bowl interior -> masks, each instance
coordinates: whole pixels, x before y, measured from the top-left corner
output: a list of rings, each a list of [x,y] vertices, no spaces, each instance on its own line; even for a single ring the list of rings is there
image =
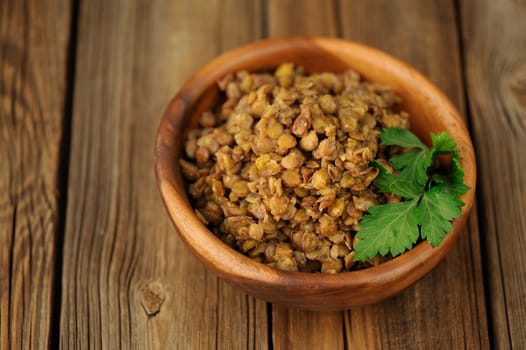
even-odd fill
[[[339,309],[378,301],[403,289],[427,273],[442,259],[458,235],[473,201],[475,182],[474,152],[466,127],[455,109],[443,94],[411,67],[377,50],[342,40],[321,38],[288,38],[259,41],[218,57],[200,70],[187,81],[170,104],[164,116],[159,130],[156,148],[156,172],[163,199],[172,220],[177,227],[182,238],[197,257],[224,279],[241,287],[250,293],[268,300],[311,309]],[[453,222],[454,229],[438,248],[433,248],[426,242],[420,243],[410,251],[388,262],[369,269],[330,275],[326,275],[279,271],[251,260],[227,246],[202,225],[194,214],[187,196],[177,160],[181,155],[183,142],[187,132],[197,125],[200,114],[214,105],[219,98],[216,82],[225,75],[241,70],[256,71],[270,70],[284,62],[292,62],[303,67],[309,72],[341,72],[350,68],[356,70],[367,80],[391,86],[402,99],[402,109],[410,113],[410,127],[426,144],[430,142],[429,132],[448,131],[457,142],[461,155],[461,162],[465,171],[465,183],[472,188],[462,199],[466,204],[463,208],[463,216]]]

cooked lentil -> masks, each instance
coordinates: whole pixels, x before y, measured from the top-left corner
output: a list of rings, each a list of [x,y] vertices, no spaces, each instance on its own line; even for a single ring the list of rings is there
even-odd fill
[[[369,166],[369,162],[374,159],[384,164],[399,149],[379,145],[379,133],[383,127],[408,127],[408,114],[399,110],[400,98],[388,87],[363,80],[357,72],[350,70],[341,74],[330,73],[308,74],[291,63],[283,63],[273,73],[251,73],[244,71],[228,75],[219,81],[218,86],[226,98],[221,105],[202,114],[198,128],[188,133],[184,148],[186,157],[180,160],[181,171],[189,184],[188,191],[192,198],[197,216],[221,239],[251,258],[282,270],[331,273],[353,270],[379,264],[388,258],[377,257],[361,265],[353,261],[353,251],[360,220],[371,205],[400,201],[397,196],[377,192],[373,182],[379,171]]]

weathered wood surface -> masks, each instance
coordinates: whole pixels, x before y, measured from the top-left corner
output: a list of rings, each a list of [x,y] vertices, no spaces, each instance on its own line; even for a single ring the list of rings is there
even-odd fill
[[[1,0],[0,13],[0,348],[76,348],[279,349],[328,348],[332,349],[489,348],[526,348],[526,263],[522,253],[526,248],[525,150],[526,116],[526,5],[522,1],[386,0],[256,0],[171,1],[163,0],[18,1]],[[154,179],[152,159],[154,136],[164,107],[180,85],[202,64],[224,51],[264,36],[313,35],[338,36],[376,46],[414,65],[440,87],[466,117],[471,128],[479,162],[478,205],[456,247],[434,271],[408,290],[381,304],[343,312],[312,313],[269,304],[247,296],[206,271],[179,240],[162,207]],[[68,88],[68,42],[73,34],[75,77]],[[69,136],[68,95],[73,93],[73,112]],[[79,5],[79,21],[71,26],[72,9]],[[65,232],[60,228],[65,210]],[[69,169],[64,169],[65,159],[69,159]]]
[[[478,152],[478,164],[482,175],[479,182],[480,222],[483,240],[484,263],[486,270],[487,292],[490,317],[491,334],[495,347],[501,349],[526,349],[526,239],[526,160],[524,153],[526,144],[526,2],[509,0],[499,1],[461,1],[462,35],[465,59],[465,76],[475,144]]]
[[[60,334],[62,348],[118,348],[132,345],[137,348],[174,348],[187,349],[267,347],[267,310],[264,302],[255,300],[220,282],[192,257],[177,237],[161,203],[153,172],[153,142],[160,117],[167,103],[177,89],[192,72],[222,51],[241,44],[260,35],[261,26],[254,23],[258,8],[243,0],[226,2],[218,1],[197,2],[193,1],[96,1],[81,1],[77,52],[75,88],[66,226]],[[229,16],[236,20],[224,21],[220,19]]]
[[[63,115],[66,99],[67,60],[70,20],[69,1],[0,1],[0,349],[29,349],[46,347],[51,341],[55,324],[53,297],[57,246],[57,236],[61,220],[59,187],[63,128]]]
[[[343,312],[309,312],[276,305],[272,309],[272,333],[273,345],[278,349],[303,349],[307,348],[318,349],[344,349]],[[319,0],[303,2],[301,6],[294,0],[283,1],[279,0],[270,0],[268,4],[268,36],[273,37],[311,35],[337,36],[339,28],[337,20],[336,2]]]
[[[445,348],[487,348],[489,344],[487,327],[477,213],[473,211],[468,224],[455,247],[438,267],[421,281],[396,297],[383,303],[347,313],[345,318],[347,335],[352,348],[438,349]],[[345,38],[370,44],[406,61],[418,69],[446,93],[462,114],[466,115],[463,89],[461,57],[454,1],[428,1],[410,0],[398,1],[380,0],[364,1],[342,2],[341,13],[342,33]]]
[[[453,347],[483,348],[488,346],[488,341],[476,213],[471,218],[470,226],[462,236],[460,244],[438,268],[421,282],[400,295],[381,304],[342,313],[323,314],[284,310],[280,307],[274,307],[274,321],[273,338],[278,345],[294,344],[299,350],[322,338],[328,348],[343,348],[343,338],[348,348],[367,349],[388,347],[401,349],[418,348]],[[291,2],[275,1],[269,12],[270,35],[297,35],[302,33],[317,34],[308,28],[312,28],[326,35],[342,35],[346,38],[362,42],[382,49],[413,64],[445,91],[456,105],[463,111],[464,106],[460,56],[453,2],[383,1],[324,2],[316,7],[299,7],[293,16],[283,15],[291,12]],[[306,324],[315,325],[316,332],[310,333],[305,332]],[[309,319],[323,319],[323,322],[308,322]],[[344,320],[344,335],[339,324]]]

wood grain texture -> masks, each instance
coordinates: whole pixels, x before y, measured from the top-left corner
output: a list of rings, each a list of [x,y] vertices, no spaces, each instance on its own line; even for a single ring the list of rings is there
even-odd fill
[[[250,298],[216,279],[189,253],[177,236],[161,203],[154,177],[152,157],[154,136],[163,110],[180,85],[195,70],[221,51],[259,36],[261,27],[255,19],[258,7],[248,1],[207,1],[205,6],[197,1],[97,1],[81,1],[77,56],[72,139],[65,244],[64,248],[63,297],[61,308],[61,347],[65,349],[82,348],[113,348],[205,349],[218,347],[232,349],[267,348],[266,304]]]
[[[268,35],[271,37],[296,36],[303,36],[307,35],[338,36],[339,32],[339,26],[337,12],[337,2],[333,1],[319,0],[307,0],[303,1],[287,0],[268,0],[267,7]]]
[[[310,312],[274,305],[272,309],[272,340],[276,349],[303,349],[307,348],[318,349],[343,349],[344,344],[343,333],[343,313],[338,311],[330,312]],[[298,2],[293,0],[270,0],[267,5],[268,36],[273,37],[313,35],[337,36],[339,30],[335,5],[334,1],[312,0]]]
[[[461,236],[456,246],[439,266],[425,278],[401,294],[383,303],[347,312],[345,318],[346,338],[350,349],[371,349],[388,347],[394,349],[451,348],[487,348],[489,344],[487,329],[479,235],[476,212],[472,212],[468,227]],[[342,1],[340,5],[342,32],[344,37],[377,47],[410,63],[426,75],[447,94],[461,112],[465,113],[459,44],[454,1],[423,1],[409,0],[399,1],[377,0],[350,1]]]
[[[343,312],[323,312],[305,311],[278,305],[274,305],[273,309],[272,336],[274,348],[279,349],[344,349],[343,316]]]
[[[484,239],[485,263],[487,276],[491,334],[496,349],[526,349],[526,258],[524,254],[526,246],[526,160],[523,153],[526,148],[526,32],[526,1],[461,1],[461,14],[463,45],[465,49],[465,73],[467,81],[469,103],[480,169],[484,169],[485,176],[481,178],[479,187],[481,224]]]
[[[491,343],[497,349],[526,348],[526,264],[523,252],[526,248],[526,161],[522,153],[526,146],[526,2],[518,0],[403,0],[399,1],[377,0],[214,0],[208,1],[172,0],[0,0],[0,349],[50,348],[51,336],[59,334],[62,348],[284,349],[303,348],[366,349],[489,348],[487,321]],[[435,82],[470,119],[479,165],[479,205],[456,247],[435,271],[404,293],[381,304],[345,312],[313,313],[268,304],[247,296],[208,273],[179,240],[161,204],[152,169],[153,140],[161,114],[172,95],[194,70],[221,52],[266,35],[316,35],[341,36],[380,48],[413,64]],[[76,70],[73,131],[69,180],[63,276],[55,276],[63,200],[60,179],[63,134],[71,5],[81,3]],[[62,305],[54,305],[53,281],[62,283]],[[484,264],[487,290],[482,284],[482,260]],[[60,324],[53,313],[61,307]],[[480,255],[479,224],[482,241],[483,260]],[[464,100],[463,74],[468,100]]]
[[[47,347],[52,335],[53,301],[53,285],[59,221],[59,177],[63,114],[66,94],[67,48],[69,38],[70,20],[69,1],[0,1],[0,349],[30,349]]]

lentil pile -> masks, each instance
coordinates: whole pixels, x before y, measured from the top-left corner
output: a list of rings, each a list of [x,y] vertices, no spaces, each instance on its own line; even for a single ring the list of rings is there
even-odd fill
[[[360,219],[371,205],[399,202],[400,198],[390,194],[378,193],[373,184],[379,171],[368,164],[373,159],[389,168],[387,161],[399,149],[379,145],[379,134],[382,128],[391,127],[408,128],[408,114],[399,110],[399,99],[389,87],[364,81],[357,72],[306,74],[302,68],[285,62],[272,73],[251,73],[243,71],[225,77],[217,83],[224,98],[221,104],[202,114],[199,127],[189,132],[185,144],[186,157],[180,160],[181,171],[188,182],[188,189],[198,218],[225,242],[251,258],[279,269],[293,271],[333,273],[358,269],[379,264],[386,258],[379,257],[363,263],[353,261],[353,246]]]

